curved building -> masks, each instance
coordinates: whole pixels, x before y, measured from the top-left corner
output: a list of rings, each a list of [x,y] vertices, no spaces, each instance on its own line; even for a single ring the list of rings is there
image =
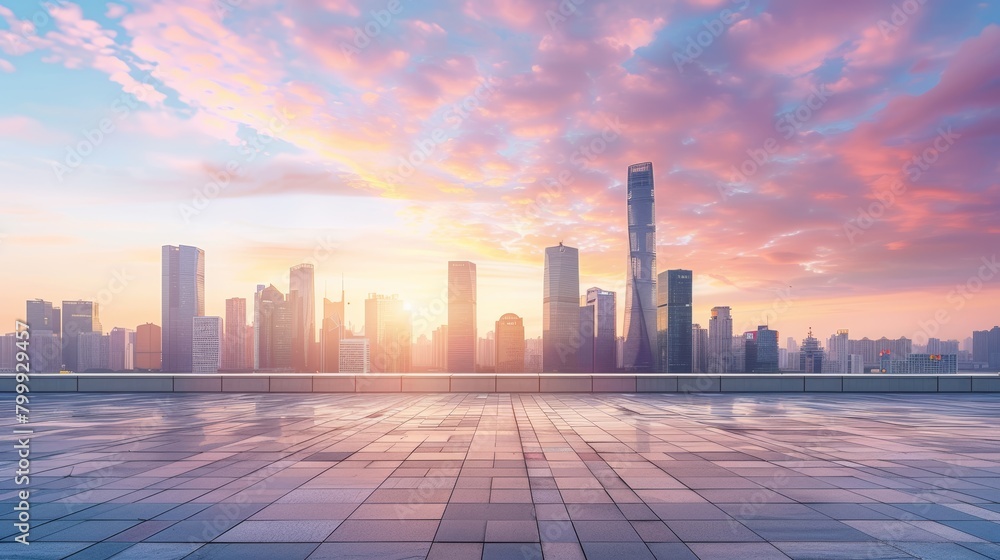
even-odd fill
[[[656,267],[655,251],[656,247],[653,170],[651,162],[629,165],[627,183],[627,204],[629,247],[629,254],[626,284],[625,317],[625,337],[623,351],[623,365],[626,372],[655,372],[657,355],[656,280],[654,274]]]

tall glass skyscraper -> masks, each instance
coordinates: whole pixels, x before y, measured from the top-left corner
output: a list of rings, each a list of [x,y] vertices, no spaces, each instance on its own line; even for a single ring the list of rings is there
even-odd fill
[[[38,299],[26,301],[26,320],[31,330],[31,343],[28,348],[31,372],[59,372],[62,366],[62,350],[60,341],[61,323],[60,307],[53,307],[52,302]]]
[[[709,324],[709,341],[708,358],[709,362],[707,368],[707,373],[726,373],[731,371],[730,364],[732,360],[733,321],[730,307],[726,306],[712,308]]]
[[[476,371],[477,323],[477,275],[475,263],[464,261],[448,261],[448,318],[447,371],[453,373],[471,373]]]
[[[594,322],[593,371],[597,373],[611,373],[617,371],[617,322],[616,293],[598,288],[593,287],[588,289],[584,298],[584,305],[593,306],[595,318]]]
[[[545,248],[543,299],[543,347],[542,360],[543,372],[552,373],[577,372],[578,366],[578,351],[582,344],[580,322],[579,254],[578,249],[566,246],[560,242],[559,246]]]
[[[293,369],[298,372],[317,372],[316,331],[315,308],[315,283],[314,266],[310,264],[300,264],[290,268],[290,279],[288,301],[292,309],[293,320]]]
[[[656,241],[655,228],[653,167],[651,162],[629,165],[627,183],[627,205],[629,244],[629,256],[626,283],[624,356],[623,361],[625,370],[631,372],[650,372],[655,371],[657,342],[655,258]]]
[[[666,367],[664,371],[670,373],[692,373],[692,270],[669,270],[665,272],[667,288],[666,295],[667,319],[666,348]],[[660,282],[665,281],[661,274]]]
[[[176,246],[164,245],[162,251],[162,372],[192,372],[193,317],[204,316],[204,276],[205,256],[203,250],[192,246]]]
[[[249,368],[246,362],[247,350],[246,346],[247,328],[246,298],[231,298],[226,300],[225,333],[223,347],[222,369],[230,371],[242,371]]]
[[[79,367],[79,341],[80,335],[90,333],[101,333],[102,328],[99,319],[99,303],[90,301],[62,301],[62,314],[63,346],[62,359],[68,371],[82,371]]]

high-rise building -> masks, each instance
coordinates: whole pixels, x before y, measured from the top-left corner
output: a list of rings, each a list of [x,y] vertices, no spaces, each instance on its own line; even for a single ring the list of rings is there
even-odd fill
[[[579,297],[580,297],[579,276],[579,257],[578,250],[561,244],[545,249],[543,289],[543,351],[542,356],[543,372],[550,373],[578,372],[578,353],[581,343]]]
[[[762,325],[758,327],[756,331],[750,331],[744,334],[745,352],[745,371],[749,373],[779,373],[778,332]]]
[[[658,282],[667,282],[666,303],[667,307],[666,362],[666,371],[670,373],[692,373],[692,270],[667,270],[665,274],[661,274]]]
[[[810,327],[807,337],[804,340],[801,347],[800,367],[800,371],[804,373],[823,373],[823,351],[817,339],[813,337],[812,330]]]
[[[584,305],[594,306],[594,332],[593,371],[597,373],[610,373],[618,371],[617,334],[617,323],[616,292],[593,287],[588,289],[584,298]]]
[[[371,373],[370,356],[370,346],[369,339],[364,337],[350,337],[342,338],[339,342],[339,349],[338,353],[340,361],[339,366],[340,373]]]
[[[495,336],[494,331],[488,331],[486,338],[478,338],[477,361],[477,371],[484,372],[495,372],[496,351]]]
[[[432,344],[433,348],[432,355],[432,364],[431,369],[434,371],[448,371],[448,325],[441,325],[432,332]]]
[[[733,323],[730,307],[712,307],[709,324],[709,344],[708,357],[709,361],[708,368],[708,373],[726,373],[731,371],[730,366],[732,353]]]
[[[246,320],[247,316],[246,305],[246,298],[237,298],[226,299],[226,313],[224,322],[225,332],[223,346],[224,350],[221,369],[227,371],[244,371],[249,369],[246,359],[247,355],[246,343],[247,339],[247,327]]]
[[[454,373],[470,373],[475,371],[476,361],[477,327],[477,269],[474,263],[466,261],[448,261],[448,320],[447,371]]]
[[[109,368],[113,371],[130,371],[134,369],[134,364],[133,360],[134,354],[134,331],[126,328],[114,327],[109,334]]]
[[[339,372],[339,341],[345,337],[345,293],[342,285],[340,301],[335,302],[323,297],[323,316],[321,340],[321,356],[320,371],[325,372]]]
[[[794,353],[799,352],[799,346],[794,337],[787,337],[786,342],[786,348],[789,353]]]
[[[624,367],[628,372],[653,372],[656,367],[657,330],[656,311],[656,248],[653,167],[651,162],[629,165],[627,181],[627,219],[630,250],[626,279]]]
[[[577,350],[577,371],[583,373],[591,373],[595,372],[594,365],[596,315],[595,306],[586,304],[585,300],[587,296],[581,296],[581,303],[584,303],[579,308],[579,346]]]
[[[525,340],[525,373],[541,373],[543,370],[543,356],[544,342],[542,337],[536,337]]]
[[[29,326],[31,342],[28,346],[29,365],[31,372],[59,372],[62,366],[62,354],[60,340],[60,307],[53,307],[52,303],[41,299],[27,301],[26,308],[26,321]],[[46,341],[42,342],[43,337]],[[55,339],[53,344],[53,335]]]
[[[99,332],[84,332],[77,335],[77,369],[73,371],[86,372],[107,372],[109,369],[109,360],[110,348],[109,337]]]
[[[151,323],[147,323],[142,325],[137,326],[135,333],[135,346],[134,369],[138,371],[159,371],[161,368],[161,353],[162,335],[161,328],[157,325]]]
[[[434,350],[432,340],[425,334],[421,334],[414,342],[412,349],[412,366],[414,372],[426,372],[432,369],[433,365],[433,358]]]
[[[708,329],[701,328],[699,324],[692,324],[692,373],[708,373],[708,346],[709,336]]]
[[[284,372],[292,371],[292,309],[282,293],[271,284],[267,287],[259,290],[255,297],[255,371]]]
[[[245,347],[246,351],[245,364],[245,369],[252,371],[255,363],[255,343],[256,339],[254,326],[252,324],[246,326]]]
[[[372,293],[365,301],[365,335],[369,342],[371,371],[378,373],[411,373],[412,318],[404,303],[397,295],[387,296]]]
[[[14,373],[17,365],[16,354],[20,351],[16,345],[17,340],[15,333],[8,333],[0,337],[0,372],[7,373]]]
[[[292,351],[293,369],[297,372],[315,372],[318,368],[317,363],[315,305],[315,280],[314,265],[306,263],[291,267],[288,301],[292,311],[292,330],[293,344]]]
[[[196,373],[217,373],[222,365],[224,330],[224,326],[222,317],[206,316],[193,317],[192,360],[192,371]]]
[[[525,358],[526,344],[524,332],[523,319],[515,314],[509,313],[503,315],[496,323],[495,329],[496,337],[496,364],[495,369],[496,373],[525,373]]]
[[[1000,369],[1000,327],[994,325],[993,329],[973,332],[972,350],[974,363],[985,364],[985,368],[996,371]]]
[[[742,335],[734,335],[731,340],[731,350],[728,362],[728,372],[733,373],[744,373],[747,371],[746,366],[746,336]]]
[[[850,354],[849,331],[845,329],[839,329],[836,335],[831,336],[828,344],[829,360],[835,364],[834,369],[836,373],[847,373],[849,370],[849,358]]]
[[[62,359],[68,371],[85,371],[80,368],[78,339],[80,334],[91,333],[101,333],[101,327],[99,319],[99,303],[88,301],[62,301]],[[88,366],[93,364],[88,362]]]
[[[849,354],[849,367],[847,373],[854,374],[860,374],[865,372],[864,365],[863,357],[858,354]]]
[[[192,246],[177,246],[163,245],[162,253],[162,372],[192,372],[192,351],[193,317],[204,316],[204,307],[205,255],[203,250]]]

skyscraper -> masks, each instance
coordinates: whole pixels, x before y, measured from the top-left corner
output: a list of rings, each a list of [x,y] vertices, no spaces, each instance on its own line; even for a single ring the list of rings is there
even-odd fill
[[[454,373],[470,373],[475,371],[476,361],[477,329],[477,269],[474,263],[466,261],[448,261],[448,351],[447,371]]]
[[[109,370],[109,360],[110,348],[109,337],[98,331],[80,333],[77,337],[77,358],[75,371],[84,372],[105,372]]]
[[[365,301],[365,337],[369,340],[371,372],[379,373],[411,373],[412,318],[404,303],[397,295],[387,296],[372,293]]]
[[[292,371],[292,311],[283,294],[272,285],[257,291],[255,298],[255,371]]]
[[[982,364],[986,364],[987,369],[996,370],[1000,369],[1000,327],[994,326],[991,330],[973,331],[973,361]]]
[[[20,350],[16,345],[17,340],[14,333],[8,333],[0,336],[0,372],[11,373],[15,372],[17,362],[16,355]]]
[[[339,372],[339,358],[340,342],[345,336],[345,293],[342,285],[341,301],[335,302],[323,297],[323,319],[321,333],[321,357],[320,372]]]
[[[832,368],[834,373],[849,373],[849,361],[850,352],[849,345],[849,331],[846,329],[841,329],[836,332],[838,333],[830,337],[828,349],[829,353],[829,358],[833,365]]]
[[[616,293],[598,288],[594,287],[588,289],[584,298],[585,305],[594,307],[594,328],[593,371],[597,373],[610,373],[618,371],[617,358],[617,322]]]
[[[496,361],[496,341],[494,331],[489,331],[485,338],[479,338],[477,342],[478,346],[477,351],[477,367],[476,371],[481,372],[495,372]]]
[[[509,313],[503,315],[496,323],[495,330],[496,336],[495,340],[496,348],[496,373],[525,373],[525,340],[523,319],[515,314]]]
[[[709,337],[708,330],[701,328],[700,324],[692,324],[692,373],[708,373],[708,343]]]
[[[161,367],[161,353],[162,335],[161,328],[157,325],[151,323],[147,323],[136,327],[134,369],[140,371],[159,371]]]
[[[60,339],[60,307],[53,307],[52,303],[41,299],[26,301],[26,321],[30,329],[31,342],[28,347],[29,364],[31,372],[59,372],[62,366],[62,351]]]
[[[806,337],[801,345],[800,370],[804,373],[822,373],[823,357],[823,352],[817,339],[813,337],[811,326]],[[905,353],[902,359],[905,359]]]
[[[112,371],[130,371],[134,369],[133,357],[134,353],[133,345],[134,333],[131,329],[115,327],[109,332],[109,369]]]
[[[192,371],[196,373],[217,373],[222,364],[224,328],[222,317],[206,316],[193,317],[192,344]]]
[[[666,281],[667,285],[666,301],[667,307],[667,366],[665,371],[672,373],[692,373],[692,271],[679,269],[666,271],[666,278],[660,275],[659,282]]]
[[[338,353],[340,362],[338,367],[341,373],[367,373],[371,372],[370,365],[370,343],[368,338],[348,336],[339,341],[339,349]]]
[[[744,336],[745,352],[745,371],[749,373],[775,373],[779,372],[778,357],[778,332],[770,329],[766,326],[758,326],[757,330],[746,332]]]
[[[557,246],[545,248],[543,292],[543,348],[542,358],[543,372],[550,373],[577,372],[578,365],[577,354],[581,344],[579,296],[579,259],[578,250],[561,244]]]
[[[162,253],[162,372],[192,372],[192,352],[193,318],[204,315],[204,287],[205,255],[203,250],[192,246],[177,246],[163,245]]]
[[[246,346],[247,332],[246,316],[246,298],[231,298],[226,300],[225,331],[223,346],[223,356],[221,369],[228,371],[243,371],[249,368],[246,362],[247,351]]]
[[[656,280],[654,276],[656,268],[656,248],[653,169],[651,162],[629,165],[627,183],[627,218],[630,250],[626,279],[624,367],[628,372],[652,372],[656,367],[657,330],[656,313]]]
[[[577,371],[584,373],[592,373],[595,371],[594,366],[594,349],[595,337],[596,315],[595,306],[592,304],[586,304],[586,295],[580,297],[582,305],[579,308],[580,313],[579,322],[579,347],[577,351]]]
[[[730,306],[712,307],[709,324],[709,356],[708,373],[726,373],[730,371],[730,362],[732,354],[732,337],[733,323]]]
[[[74,371],[80,371],[78,362],[79,352],[78,339],[81,334],[96,332],[100,334],[101,328],[99,317],[99,303],[88,301],[62,301],[62,325],[63,333],[62,337],[63,345],[62,359],[67,370]]]
[[[316,331],[315,308],[315,277],[313,265],[306,263],[291,267],[288,301],[292,309],[293,339],[293,369],[298,372],[313,372],[317,371],[316,360],[315,336]]]

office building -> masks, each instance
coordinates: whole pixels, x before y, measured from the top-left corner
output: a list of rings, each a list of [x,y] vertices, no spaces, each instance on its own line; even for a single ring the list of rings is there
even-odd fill
[[[766,326],[758,326],[757,331],[750,331],[744,334],[744,340],[745,372],[750,373],[779,373],[778,332],[770,329]]]
[[[627,218],[629,241],[629,258],[626,279],[624,366],[627,372],[652,372],[656,369],[657,335],[656,308],[656,249],[653,166],[650,161],[629,166],[627,181]]]
[[[31,372],[59,372],[62,366],[62,350],[60,340],[61,325],[60,308],[45,300],[36,299],[27,301],[26,306],[26,322],[29,326],[31,342],[28,346],[29,365]]]
[[[993,329],[973,332],[972,348],[973,362],[982,365],[981,367],[994,371],[1000,371],[1000,327],[994,325]]]
[[[849,362],[848,369],[847,373],[854,374],[859,374],[867,372],[864,368],[864,361],[862,356],[858,354],[849,354]]]
[[[323,302],[323,317],[321,333],[321,349],[320,372],[339,372],[339,341],[345,337],[345,293],[342,285],[340,301],[332,301],[324,297]]]
[[[416,339],[413,344],[411,353],[412,357],[412,367],[414,372],[426,372],[431,370],[433,366],[433,358],[434,350],[432,340],[425,334],[421,334]]]
[[[578,372],[578,353],[581,343],[579,297],[580,299],[579,272],[579,256],[577,248],[567,247],[561,241],[559,245],[545,249],[543,285],[543,341],[542,364],[543,371],[548,373]]]
[[[192,372],[197,373],[217,373],[222,366],[224,326],[222,317],[211,316],[199,316],[193,318],[192,345]]]
[[[880,355],[887,350],[892,356],[901,356],[904,361],[906,356],[912,352],[912,340],[904,338],[894,339],[889,339],[885,337],[876,340],[872,340],[867,338],[849,341],[849,354],[857,354],[863,357],[865,370],[878,369],[881,367],[881,360]]]
[[[804,373],[823,373],[823,351],[817,339],[813,337],[811,326],[808,334],[801,346],[800,371]]]
[[[526,344],[522,317],[509,313],[500,317],[495,326],[496,360],[495,373],[525,373],[525,362]]]
[[[661,285],[665,282],[667,284],[663,300],[667,310],[667,330],[665,338],[666,348],[666,367],[663,371],[671,373],[691,373],[693,368],[692,363],[692,270],[677,270],[662,272],[658,279],[658,291],[663,292]]]
[[[255,370],[265,372],[292,372],[292,309],[282,293],[274,285],[270,285],[259,290],[255,296],[255,351],[256,357]]]
[[[77,369],[72,371],[77,371],[82,373],[91,372],[105,372],[109,371],[109,364],[110,344],[109,337],[99,332],[82,332],[77,335]]]
[[[132,371],[134,368],[134,337],[135,333],[131,329],[115,327],[109,332],[109,369],[116,372],[125,371]]]
[[[907,365],[907,369],[906,373],[913,374],[933,374],[937,375],[946,374],[953,374],[957,373],[957,354],[931,354],[921,353],[919,354],[909,354],[906,359]]]
[[[477,371],[482,372],[495,372],[496,347],[494,331],[489,331],[485,338],[478,338],[477,359]]]
[[[432,332],[431,342],[433,347],[432,354],[432,371],[436,371],[441,372],[448,371],[448,325],[441,325]]]
[[[850,343],[849,338],[849,331],[845,329],[839,329],[836,334],[830,337],[828,344],[828,359],[832,365],[833,373],[847,373],[849,369]]]
[[[586,296],[581,296],[581,302],[584,304],[579,307],[579,326],[577,356],[577,371],[583,373],[592,373],[595,371],[594,366],[596,311],[594,305],[589,305],[585,303]]]
[[[194,317],[204,316],[205,302],[204,296],[205,268],[205,255],[203,250],[192,246],[176,246],[164,245],[162,249],[162,372],[192,372],[192,344]]]
[[[338,353],[340,361],[339,366],[340,373],[371,373],[370,352],[370,343],[368,338],[350,336],[340,340]]]
[[[475,263],[464,261],[448,261],[448,350],[447,371],[454,373],[471,373],[475,371],[476,364],[477,324],[477,271]]]
[[[726,373],[732,371],[730,365],[732,353],[733,323],[730,307],[712,307],[709,324],[709,346],[708,357],[709,361],[708,368],[708,373]]]
[[[161,353],[162,335],[161,328],[157,325],[151,323],[147,323],[142,325],[137,326],[135,333],[135,355],[133,365],[135,370],[148,372],[161,370]]]
[[[237,298],[226,299],[224,326],[225,332],[223,343],[223,356],[221,369],[225,371],[245,371],[250,369],[246,359],[248,354],[246,346],[247,340],[247,319],[246,298]]]
[[[708,329],[701,328],[699,324],[692,324],[692,373],[708,373],[708,346],[709,336]]]
[[[99,306],[96,302],[76,300],[78,301],[63,301],[61,317],[62,325],[62,360],[67,370],[79,372],[83,370],[78,361],[80,356],[78,341],[80,335],[90,333],[101,333],[102,329],[99,319]],[[86,353],[90,357],[90,348]],[[84,365],[92,366],[93,362]]]
[[[5,373],[14,373],[16,368],[17,361],[16,356],[20,350],[16,345],[17,339],[15,333],[8,333],[0,336],[0,372]]]
[[[583,297],[583,304],[594,308],[594,334],[593,357],[593,371],[597,373],[610,373],[619,371],[617,345],[617,317],[616,292],[593,287],[588,289]]]
[[[412,318],[404,303],[397,295],[387,296],[373,293],[369,295],[365,302],[365,336],[369,341],[370,363],[371,371],[375,373],[411,373]]]
[[[292,350],[293,370],[297,372],[316,372],[318,368],[318,355],[316,345],[315,293],[315,281],[314,266],[310,264],[300,264],[290,268],[290,277],[288,301],[292,311]]]

